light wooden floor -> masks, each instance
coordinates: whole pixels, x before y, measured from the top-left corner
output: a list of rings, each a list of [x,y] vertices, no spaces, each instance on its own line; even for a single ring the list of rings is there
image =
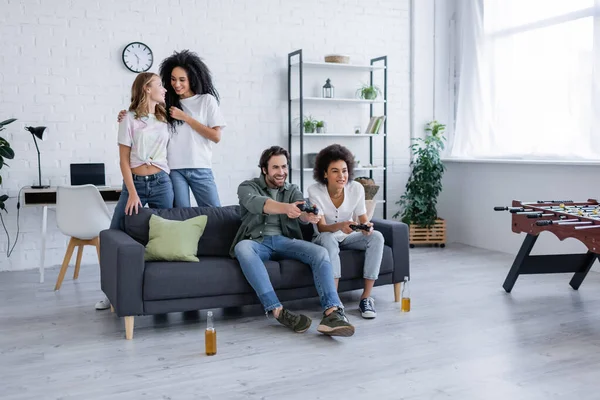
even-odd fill
[[[411,249],[412,277],[412,312],[402,314],[393,299],[393,286],[375,288],[374,295],[379,316],[375,321],[362,320],[355,309],[360,293],[355,292],[341,296],[358,331],[352,338],[328,338],[315,332],[320,315],[317,299],[288,304],[291,308],[304,310],[315,319],[309,332],[296,335],[272,320],[266,320],[259,306],[226,311],[215,310],[219,353],[213,357],[203,355],[206,312],[135,318],[135,340],[125,341],[123,322],[108,311],[96,312],[92,306],[100,297],[97,266],[83,266],[78,283],[71,280],[71,268],[59,293],[52,290],[59,268],[48,269],[46,283],[39,285],[37,271],[0,273],[0,399],[282,399],[524,399],[600,399],[600,274],[592,271],[577,293],[568,286],[568,275],[522,276],[509,296],[500,287],[514,257],[463,246],[452,245],[444,249]]]

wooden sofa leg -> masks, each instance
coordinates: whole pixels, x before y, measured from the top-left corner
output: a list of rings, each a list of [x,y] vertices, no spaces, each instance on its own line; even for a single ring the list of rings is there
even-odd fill
[[[134,322],[134,316],[127,316],[125,317],[124,318],[125,322],[126,338],[127,340],[131,340],[133,338]]]
[[[394,296],[395,302],[400,302],[401,296],[400,298],[401,290],[401,283],[394,283]]]
[[[114,313],[115,312],[113,304],[112,306],[111,304],[110,309],[111,313]]]

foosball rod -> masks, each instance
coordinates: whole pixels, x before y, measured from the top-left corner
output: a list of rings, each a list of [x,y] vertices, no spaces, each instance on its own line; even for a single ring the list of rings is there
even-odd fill
[[[578,229],[576,230],[583,229],[587,229],[600,228],[600,224],[596,224],[598,225],[584,226],[577,226],[573,229]]]
[[[589,221],[581,221],[578,219],[568,219],[564,220],[546,220],[536,221],[536,225],[540,226],[553,225],[563,225],[590,224],[593,222]]]

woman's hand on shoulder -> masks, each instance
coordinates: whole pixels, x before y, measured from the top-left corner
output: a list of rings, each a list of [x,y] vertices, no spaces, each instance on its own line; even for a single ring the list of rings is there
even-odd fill
[[[127,111],[125,110],[121,110],[118,115],[118,123],[121,123],[123,119],[124,119],[127,114]]]

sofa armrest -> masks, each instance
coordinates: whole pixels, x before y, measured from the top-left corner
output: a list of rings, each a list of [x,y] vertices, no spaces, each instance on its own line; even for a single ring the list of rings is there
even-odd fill
[[[100,254],[101,288],[111,302],[118,316],[132,316],[144,314],[143,303],[143,283],[145,264],[144,257],[145,247],[121,230],[110,229],[100,232]]]
[[[409,243],[409,234],[408,225],[400,221],[386,220],[377,218],[373,218],[371,221],[374,225],[375,230],[381,232],[385,240],[385,244],[391,247],[392,249],[394,264],[393,278],[393,283],[403,282],[405,276],[410,278]]]

